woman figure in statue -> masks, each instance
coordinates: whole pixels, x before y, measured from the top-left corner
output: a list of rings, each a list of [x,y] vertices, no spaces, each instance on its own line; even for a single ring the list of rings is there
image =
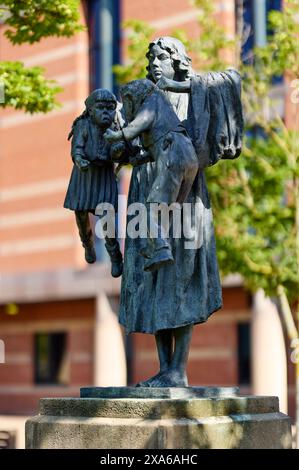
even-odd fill
[[[163,266],[154,272],[144,272],[144,257],[140,255],[143,248],[144,240],[140,238],[126,238],[124,268],[121,293],[120,322],[129,334],[135,332],[154,334],[159,358],[160,369],[157,375],[136,385],[144,387],[184,387],[188,385],[186,370],[191,338],[194,325],[205,322],[211,314],[221,308],[222,304],[221,286],[217,261],[211,206],[205,180],[204,171],[206,167],[217,163],[221,159],[234,159],[240,154],[243,124],[240,96],[240,78],[238,72],[231,70],[221,73],[194,74],[190,60],[182,43],[176,39],[168,37],[161,37],[150,43],[147,54],[148,64],[148,73],[147,78],[154,82],[166,95],[180,121],[186,128],[196,151],[199,163],[199,170],[186,202],[190,203],[190,225],[197,228],[194,235],[197,239],[196,247],[186,248],[186,242],[191,241],[184,236],[180,238],[169,237],[175,263]],[[156,176],[155,161],[133,168],[128,204],[136,202],[146,203],[151,186]]]

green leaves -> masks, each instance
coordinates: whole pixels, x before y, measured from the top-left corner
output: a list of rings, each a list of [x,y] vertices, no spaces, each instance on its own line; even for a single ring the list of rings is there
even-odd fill
[[[286,154],[270,135],[265,138],[252,138],[247,141],[242,156],[233,162],[222,161],[206,171],[215,217],[215,227],[217,239],[217,250],[222,271],[224,275],[233,272],[239,272],[243,277],[248,287],[253,291],[262,286],[268,295],[276,295],[277,286],[282,283],[288,292],[289,298],[295,298],[298,292],[299,278],[296,263],[295,220],[296,204],[293,196],[293,170],[288,164],[288,158]]]
[[[55,98],[57,93],[61,91],[61,88],[55,85],[55,81],[46,79],[43,75],[43,69],[39,67],[26,68],[21,62],[0,62],[0,83],[4,83],[5,101],[0,106],[5,107],[10,106],[16,109],[22,109],[27,112],[31,113],[42,112],[48,112],[58,107],[59,105]]]
[[[79,24],[79,0],[0,0],[0,19],[8,28],[4,34],[14,44],[28,43],[32,44],[50,36],[62,36],[69,37],[85,28]],[[12,107],[31,113],[51,111],[59,106],[55,96],[62,90],[53,80],[48,80],[44,77],[42,68],[38,67],[27,68],[20,62],[1,61],[0,66],[0,84],[4,84],[5,98],[4,103],[0,103],[1,107]]]
[[[197,8],[197,18],[200,31],[199,37],[189,42],[189,51],[194,54],[194,66],[195,68],[199,67],[201,71],[221,70],[232,63],[227,59],[235,49],[236,41],[232,39],[230,39],[225,29],[217,19],[213,3],[209,0],[192,0],[192,4]]]
[[[4,23],[10,28],[4,33],[13,44],[21,44],[25,42],[32,44],[39,41],[43,38],[51,36],[62,36],[69,37],[85,28],[78,23],[79,19],[79,0],[6,0],[1,0],[0,13],[0,18],[4,19]]]
[[[146,70],[147,62],[146,55],[149,43],[154,32],[154,29],[145,22],[137,20],[130,20],[125,22],[123,26],[128,29],[128,48],[127,52],[128,56],[128,63],[125,65],[114,65],[113,70],[117,78],[118,83],[122,84],[135,79],[144,78],[147,72]]]

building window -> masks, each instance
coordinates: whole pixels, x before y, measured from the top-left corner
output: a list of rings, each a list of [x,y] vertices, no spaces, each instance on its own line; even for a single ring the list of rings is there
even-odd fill
[[[90,86],[91,90],[98,88],[107,88],[111,91],[117,92],[117,85],[112,70],[113,65],[120,63],[120,0],[89,0],[88,5],[89,44],[90,70]]]
[[[250,0],[235,0],[236,26],[237,34],[242,34],[243,39],[242,44],[242,52],[241,50],[242,61],[247,64],[253,62],[253,53],[252,53],[254,45],[261,46],[266,39],[267,35],[271,35],[272,32],[267,23],[267,19],[270,11],[275,10],[281,11],[282,7],[282,0],[264,0],[260,1]],[[275,80],[281,80],[280,77]]]
[[[250,323],[241,323],[237,325],[238,331],[238,383],[241,385],[249,385],[251,382],[251,350],[250,343],[251,345],[250,328]]]
[[[35,359],[35,384],[53,384],[62,385],[68,383],[66,357],[66,333],[39,333],[34,336]]]

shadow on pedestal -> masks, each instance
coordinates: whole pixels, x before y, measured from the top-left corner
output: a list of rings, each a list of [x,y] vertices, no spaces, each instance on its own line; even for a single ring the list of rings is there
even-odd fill
[[[81,398],[46,398],[40,400],[39,415],[26,421],[26,448],[63,448],[116,449],[217,449],[291,448],[291,425],[289,417],[279,412],[278,397],[239,396],[237,388],[216,387],[152,388],[114,387],[100,388],[81,388]]]

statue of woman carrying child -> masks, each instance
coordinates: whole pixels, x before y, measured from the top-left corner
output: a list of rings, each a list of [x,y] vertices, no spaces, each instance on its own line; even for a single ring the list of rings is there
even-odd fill
[[[148,62],[148,79],[160,89],[169,102],[178,119],[187,131],[192,141],[198,160],[198,170],[195,177],[192,176],[191,189],[185,200],[195,210],[191,211],[191,225],[198,228],[196,235],[198,243],[195,248],[186,249],[186,242],[191,241],[184,236],[180,238],[170,237],[167,241],[170,247],[173,260],[157,266],[155,270],[144,270],[148,260],[144,255],[144,239],[127,237],[125,246],[124,269],[122,280],[120,314],[119,318],[127,333],[136,332],[154,334],[159,358],[160,368],[158,374],[138,384],[143,387],[180,387],[188,385],[186,370],[193,326],[206,321],[212,313],[221,308],[222,304],[221,286],[216,255],[212,211],[203,171],[205,167],[216,164],[220,159],[232,159],[240,156],[243,126],[242,110],[240,98],[241,90],[240,75],[232,69],[222,73],[212,72],[198,75],[193,72],[191,62],[182,43],[176,39],[169,37],[161,37],[150,43],[147,54]],[[146,204],[153,200],[152,195],[153,182],[157,180],[158,173],[161,169],[157,161],[137,166],[133,169],[130,187],[128,204],[139,202]],[[146,141],[149,130],[145,130],[141,141]],[[145,106],[148,106],[150,97],[145,97]],[[125,105],[134,111],[130,103],[125,101]],[[123,128],[123,138],[126,137],[126,128]],[[126,94],[126,85],[122,93]],[[135,116],[128,116],[129,121]]]
[[[87,262],[94,262],[95,258],[88,213],[95,213],[97,204],[109,202],[116,209],[117,184],[113,172],[113,161],[134,162],[129,194],[128,205],[135,203],[143,204],[146,209],[146,221],[150,227],[146,237],[133,237],[127,232],[123,265],[117,237],[106,237],[106,246],[112,262],[112,275],[118,277],[123,271],[119,320],[128,334],[135,332],[154,334],[161,368],[156,375],[136,385],[143,387],[183,387],[188,385],[186,370],[193,326],[204,322],[223,305],[216,253],[212,212],[203,169],[223,159],[234,159],[240,155],[243,128],[240,77],[235,70],[218,73],[195,74],[182,42],[170,37],[162,37],[150,43],[147,54],[148,74],[146,79],[134,81],[122,87],[121,92],[126,123],[123,128],[117,118],[115,97],[108,90],[95,90],[86,101],[86,110],[73,124],[72,156],[74,167],[64,207],[74,210]],[[151,210],[153,203],[162,207],[190,208],[180,213],[179,221],[192,229],[176,233],[178,219],[172,218],[171,230],[167,232],[164,218]],[[141,152],[129,153],[136,148],[142,148]],[[128,215],[127,229],[132,216]],[[154,227],[156,235],[151,234]]]

